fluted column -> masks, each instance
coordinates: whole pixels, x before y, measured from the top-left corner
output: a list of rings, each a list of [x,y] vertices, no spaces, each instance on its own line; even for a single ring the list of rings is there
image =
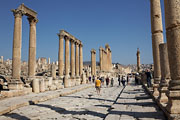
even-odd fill
[[[168,101],[167,110],[170,114],[180,114],[180,75],[180,8],[180,0],[164,0],[165,6],[165,13],[166,31],[167,43],[168,53],[169,63],[171,79],[169,83],[169,85],[168,90],[169,90],[167,95],[169,99]]]
[[[161,7],[160,0],[150,0],[151,2],[151,24],[152,40],[153,54],[154,70],[154,87],[153,85],[154,89],[153,94],[155,96],[159,96],[159,92],[158,89],[161,78],[161,72],[160,63],[159,46],[160,43],[163,43],[163,31],[162,22]]]
[[[82,50],[83,46],[81,42],[79,45],[79,71],[80,77],[82,75],[83,71],[83,48]]]
[[[58,59],[59,63],[58,66],[59,76],[62,77],[63,77],[64,65],[64,44],[63,46],[64,36],[59,34],[58,33],[59,39],[59,48]]]
[[[36,24],[38,21],[36,18],[28,17],[28,20],[30,25],[30,29],[29,42],[29,54],[28,69],[28,75],[29,77],[33,77],[35,76],[36,62]]]
[[[75,74],[78,78],[79,76],[79,43],[77,41],[75,44],[76,48],[75,61]]]
[[[12,10],[13,13],[15,18],[14,24],[14,28],[13,43],[13,48],[12,63],[12,77],[13,79],[17,79],[20,80],[21,68],[21,49],[22,33],[22,20],[23,12],[20,10],[19,10],[15,9],[17,10]]]
[[[169,67],[168,54],[167,47],[166,43],[162,43],[164,44],[160,44],[159,47],[160,55],[161,71],[161,80],[159,90],[160,94],[158,100],[159,98],[160,103],[167,103],[168,101],[168,99],[166,95],[167,90],[168,86],[168,83],[170,79],[170,72]]]
[[[75,75],[75,53],[74,49],[76,49],[74,47],[75,41],[71,39],[70,43],[71,41],[71,77],[74,77]]]
[[[136,53],[137,57],[137,72],[140,72],[140,52],[138,47],[137,54]]]

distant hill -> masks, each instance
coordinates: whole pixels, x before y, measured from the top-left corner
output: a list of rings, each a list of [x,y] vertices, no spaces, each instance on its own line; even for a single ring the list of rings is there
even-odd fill
[[[91,65],[91,61],[84,61],[83,64],[86,65]],[[99,65],[99,62],[96,62],[96,65]]]

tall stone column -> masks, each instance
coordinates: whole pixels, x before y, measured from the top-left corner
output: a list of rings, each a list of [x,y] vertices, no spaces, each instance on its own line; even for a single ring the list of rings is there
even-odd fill
[[[75,53],[74,48],[75,50],[74,46],[75,42],[74,44],[75,41],[71,39],[70,43],[71,41],[71,77],[74,77],[75,75]]]
[[[17,10],[12,10],[13,13],[15,18],[14,27],[13,43],[13,49],[12,64],[12,78],[14,79],[18,79],[18,80],[20,79],[21,67],[21,49],[22,33],[22,21],[23,11],[16,9]]]
[[[91,51],[91,74],[95,76],[96,76],[96,52],[93,48]]]
[[[69,56],[70,58],[69,53],[69,42],[70,38],[69,37],[65,37],[65,74],[64,87],[69,87],[70,82],[69,81],[69,66],[70,68],[69,64],[70,66]]]
[[[110,50],[110,70],[112,70],[112,52]]]
[[[75,61],[75,74],[78,78],[79,76],[79,43],[77,41],[75,44],[76,48]]]
[[[36,24],[38,21],[36,18],[28,17],[28,20],[30,25],[30,29],[29,42],[29,54],[28,69],[28,75],[29,77],[33,77],[35,76],[36,62]]]
[[[103,59],[102,56],[103,58],[102,51],[102,47],[100,47],[99,50],[99,59],[100,67],[100,71],[104,70],[102,69],[103,65],[102,62],[103,64],[102,59]]]
[[[161,78],[161,72],[160,63],[159,46],[160,43],[163,43],[163,33],[162,20],[161,9],[160,0],[150,0],[151,2],[151,24],[152,40],[153,53],[154,69],[154,87],[153,85],[154,89],[153,94],[155,96],[159,96],[159,92],[158,89]]]
[[[92,48],[91,53],[91,74],[93,77],[94,73],[94,52]]]
[[[137,51],[137,55],[136,53],[137,59],[137,72],[140,72],[140,52],[138,47]]]
[[[83,47],[82,42],[79,46],[79,71],[80,77],[82,75],[83,71],[83,48],[82,50]]]
[[[63,35],[58,34],[59,38],[59,49],[58,58],[59,64],[58,65],[59,77],[63,78],[64,64],[64,47],[63,43],[64,37]]]
[[[180,0],[164,0],[165,6],[165,13],[166,31],[167,43],[168,53],[169,63],[171,79],[169,83],[169,85],[168,90],[169,90],[167,95],[169,99],[168,101],[167,110],[170,114],[180,114],[180,75],[180,21]]]
[[[158,99],[160,102],[161,103],[167,103],[168,101],[168,97],[166,96],[166,92],[168,91],[167,87],[168,89],[168,83],[170,79],[170,72],[169,67],[168,54],[167,47],[166,43],[162,43],[164,44],[160,44],[159,47],[160,55],[161,71],[161,80],[159,90],[160,94]]]

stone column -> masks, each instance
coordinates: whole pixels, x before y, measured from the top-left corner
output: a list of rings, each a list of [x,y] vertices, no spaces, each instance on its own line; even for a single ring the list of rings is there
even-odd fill
[[[69,87],[69,83],[70,85],[69,80],[69,66],[70,68],[69,64],[70,66],[69,57],[69,42],[70,38],[69,37],[65,37],[65,74],[64,87]]]
[[[162,44],[160,44],[159,47],[160,55],[161,71],[161,79],[159,91],[160,92],[158,100],[161,102],[159,103],[167,103],[168,101],[168,97],[167,99],[166,92],[168,91],[167,87],[168,89],[168,83],[170,79],[170,75],[169,64],[168,58],[167,47],[166,43]]]
[[[94,73],[94,57],[93,48],[91,51],[91,74],[93,77]]]
[[[74,48],[75,50],[74,46],[75,42],[74,44],[75,41],[71,39],[70,43],[71,41],[71,77],[73,78],[75,75],[75,55]]]
[[[22,21],[23,11],[19,10],[15,9],[17,10],[12,10],[13,13],[15,18],[14,27],[13,43],[13,49],[12,64],[12,78],[14,79],[18,79],[18,80],[20,79],[21,67],[21,49],[22,33]]]
[[[50,64],[50,58],[48,58],[48,64]]]
[[[1,59],[0,63],[4,64],[3,63],[3,56],[1,56],[0,61]]]
[[[96,58],[95,54],[96,56],[96,52],[93,48],[91,51],[91,71],[92,77],[94,75],[95,77],[96,73]]]
[[[163,33],[162,20],[161,9],[160,0],[150,0],[151,2],[151,24],[152,40],[153,53],[154,69],[154,87],[153,85],[154,89],[153,94],[155,96],[159,96],[159,92],[158,89],[161,78],[161,72],[160,63],[159,46],[160,43],[163,43]]]
[[[75,61],[75,73],[78,78],[79,76],[79,43],[77,41],[75,44],[76,48]]]
[[[137,59],[137,71],[139,74],[140,70],[140,52],[138,47],[137,51],[137,55],[136,53]]]
[[[110,50],[110,70],[112,70],[112,52]]]
[[[168,88],[169,90],[167,95],[169,99],[168,101],[167,110],[170,114],[180,114],[180,75],[180,21],[180,0],[164,0],[165,6],[165,13],[166,31],[167,43],[168,53],[169,63],[171,79],[169,83],[169,87]]]
[[[35,71],[36,65],[36,24],[38,21],[36,18],[28,17],[28,20],[30,25],[30,29],[29,42],[29,53],[28,68],[28,76],[30,77],[34,77],[35,75],[35,73],[36,69]]]
[[[79,73],[81,77],[83,70],[83,53],[82,46],[83,48],[82,42],[79,46]]]
[[[102,56],[103,58],[102,51],[102,47],[100,47],[99,50],[99,59],[100,67],[100,71],[104,70],[102,69],[103,65],[102,62],[103,64],[102,59],[103,59]]]
[[[59,51],[58,56],[59,64],[58,65],[59,77],[63,78],[64,64],[64,49],[63,45],[64,47],[63,42],[64,36],[59,34],[58,33],[59,39]]]
[[[54,81],[56,78],[56,65],[52,64],[51,69],[51,75]]]

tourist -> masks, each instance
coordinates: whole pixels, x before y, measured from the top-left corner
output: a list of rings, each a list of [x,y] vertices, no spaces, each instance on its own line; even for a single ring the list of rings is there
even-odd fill
[[[127,74],[127,85],[129,85],[129,76]]]
[[[114,81],[113,77],[112,79],[111,77],[111,87],[113,87]]]
[[[151,73],[149,69],[147,69],[146,74],[145,72],[147,79],[147,86],[148,88],[151,87],[151,81],[152,77]]]
[[[92,79],[93,83],[95,82],[95,78],[94,74]]]
[[[107,75],[106,81],[106,85],[108,88],[109,82],[109,77]]]
[[[98,95],[100,95],[101,85],[101,81],[99,79],[99,77],[98,77],[95,82],[95,87]]]
[[[119,74],[118,79],[119,86],[121,86],[120,82],[121,83],[120,75]]]
[[[125,85],[126,79],[124,75],[123,74],[121,81],[123,86],[125,87]]]
[[[89,81],[91,84],[91,76],[89,76]]]
[[[138,75],[140,74],[136,73],[135,76],[135,85],[139,84],[138,83]]]
[[[104,87],[104,77],[100,78],[102,79],[102,83],[101,83]]]

